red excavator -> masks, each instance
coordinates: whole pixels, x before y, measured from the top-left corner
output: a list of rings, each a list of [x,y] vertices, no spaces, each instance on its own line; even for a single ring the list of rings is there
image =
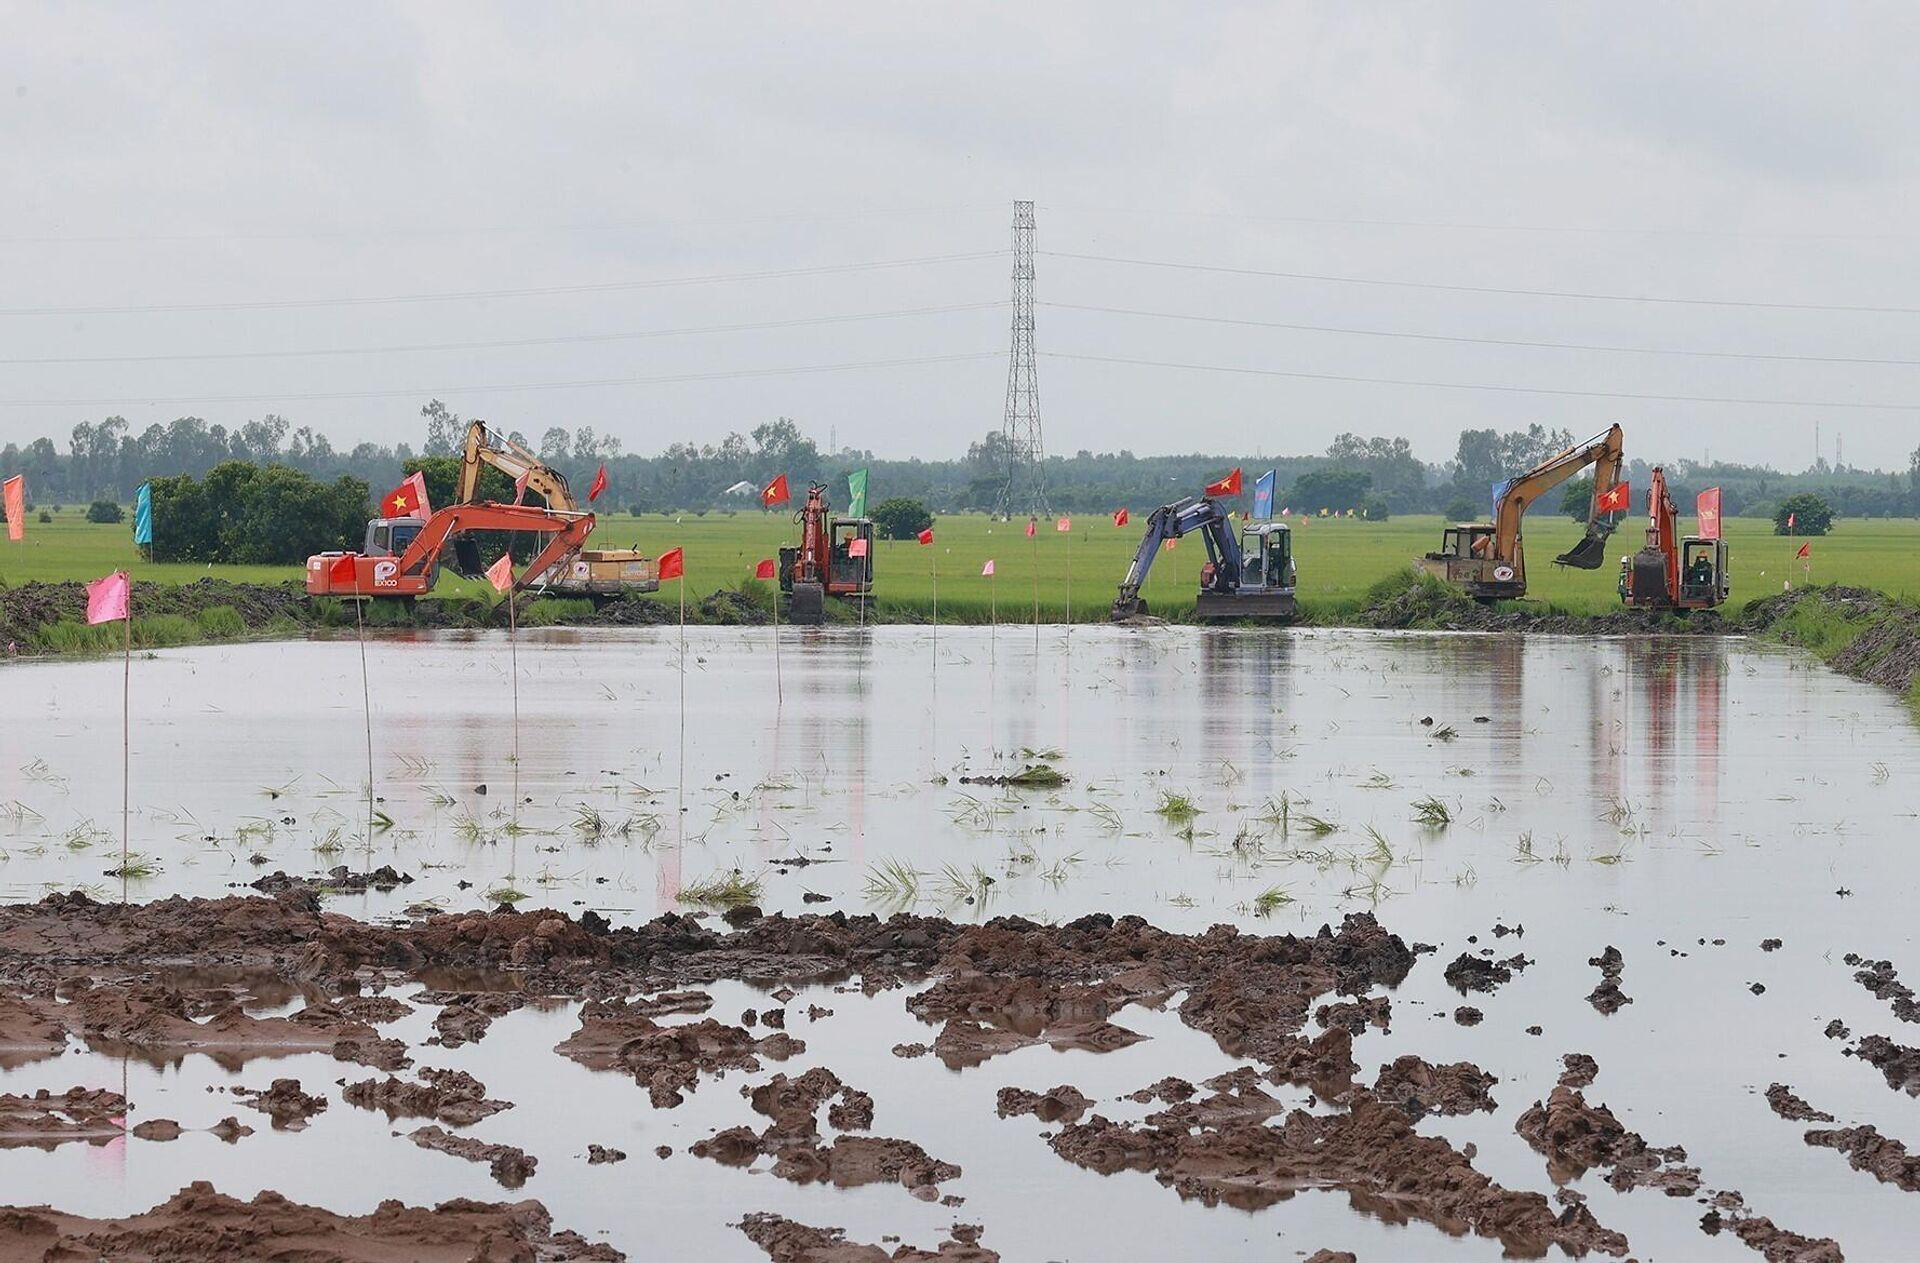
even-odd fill
[[[591,513],[562,512],[540,507],[482,502],[454,504],[436,511],[423,522],[414,518],[375,519],[368,524],[366,541],[360,553],[329,552],[308,558],[305,590],[311,595],[345,597],[410,599],[430,592],[438,578],[440,554],[449,543],[478,531],[528,532],[552,537],[515,580],[519,590],[557,578],[555,571],[579,552],[593,529],[595,518]],[[336,577],[335,567],[351,558],[353,569]]]
[[[831,518],[823,484],[811,483],[804,505],[794,516],[802,531],[800,544],[780,548],[780,588],[784,597],[790,623],[817,624],[824,622],[826,596],[855,600],[869,599],[872,587],[872,524],[869,518]]]
[[[1683,612],[1720,606],[1730,595],[1726,543],[1720,536],[1716,507],[1712,533],[1678,538],[1678,517],[1661,466],[1652,468],[1646,543],[1640,551],[1622,560],[1618,592],[1627,606]]]

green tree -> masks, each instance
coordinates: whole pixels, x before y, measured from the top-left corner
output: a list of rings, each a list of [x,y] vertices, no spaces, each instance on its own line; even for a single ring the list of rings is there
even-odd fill
[[[880,536],[885,539],[898,540],[914,539],[921,531],[932,527],[933,517],[923,502],[905,497],[894,497],[882,502],[871,511],[871,518]]]
[[[86,520],[91,523],[102,524],[113,524],[123,522],[125,515],[122,506],[115,501],[107,499],[97,499],[90,504],[86,512]]]
[[[1586,523],[1592,510],[1595,491],[1595,480],[1590,474],[1569,481],[1566,485],[1560,503],[1560,511],[1574,521]]]
[[[1357,507],[1372,489],[1372,475],[1364,470],[1327,468],[1313,471],[1298,476],[1286,496],[1294,506],[1311,514],[1324,507],[1338,513]]]
[[[1808,491],[1787,496],[1778,503],[1774,512],[1774,534],[1781,535],[1811,536],[1828,534],[1831,529],[1834,513],[1827,500]],[[1789,529],[1789,518],[1794,521]]]
[[[1367,521],[1380,522],[1389,520],[1392,512],[1389,503],[1383,496],[1369,495],[1362,499],[1358,507],[1360,517]]]

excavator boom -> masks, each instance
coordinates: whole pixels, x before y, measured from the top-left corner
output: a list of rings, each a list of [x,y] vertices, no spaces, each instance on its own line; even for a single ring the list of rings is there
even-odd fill
[[[561,512],[575,512],[579,510],[566,478],[528,449],[509,438],[491,432],[484,422],[476,420],[470,424],[465,442],[456,500],[462,503],[476,503],[483,465],[498,469],[518,486],[539,495],[548,508]]]

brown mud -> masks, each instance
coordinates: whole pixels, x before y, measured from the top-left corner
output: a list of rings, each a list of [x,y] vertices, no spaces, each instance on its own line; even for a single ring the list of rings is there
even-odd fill
[[[486,1142],[470,1137],[453,1135],[437,1125],[430,1124],[414,1130],[408,1137],[418,1146],[450,1154],[472,1162],[488,1164],[492,1177],[507,1189],[519,1188],[533,1175],[538,1162],[537,1158],[514,1146]]]
[[[298,1079],[282,1078],[273,1081],[267,1089],[255,1090],[237,1086],[229,1090],[244,1104],[269,1115],[276,1130],[300,1130],[305,1128],[309,1119],[328,1108],[329,1101],[324,1097],[306,1093]]]
[[[1899,1020],[1910,1023],[1920,1023],[1920,1003],[1911,987],[1899,981],[1898,972],[1889,960],[1870,961],[1851,953],[1843,958],[1848,966],[1858,967],[1854,975],[1855,980],[1877,998],[1890,1002],[1893,1014]]]
[[[35,1147],[50,1150],[61,1143],[74,1142],[104,1143],[124,1134],[128,1109],[126,1098],[111,1090],[76,1087],[57,1095],[43,1088],[32,1094],[0,1094],[0,1148]]]
[[[799,984],[856,985],[870,994],[926,983],[903,1000],[949,1065],[975,1066],[1008,1049],[1043,1044],[1102,1052],[1140,1038],[1122,1024],[1131,1006],[1170,1011],[1242,1065],[1197,1085],[1169,1076],[1133,1096],[1155,1110],[1135,1125],[1109,1121],[1073,1086],[1000,1092],[998,1110],[1060,1126],[1046,1141],[1062,1159],[1096,1172],[1147,1171],[1182,1197],[1246,1208],[1267,1206],[1308,1187],[1341,1189],[1364,1214],[1494,1239],[1513,1255],[1627,1253],[1627,1242],[1566,1189],[1558,1199],[1501,1185],[1474,1167],[1474,1151],[1420,1130],[1426,1116],[1492,1111],[1495,1079],[1470,1063],[1400,1057],[1363,1086],[1354,1057],[1355,1036],[1389,1020],[1384,992],[1406,980],[1418,954],[1367,913],[1307,935],[1259,935],[1220,925],[1199,934],[1168,933],[1138,918],[1093,914],[1056,926],[1008,916],[970,925],[927,916],[741,915],[733,926],[673,913],[631,928],[542,908],[425,915],[406,925],[372,924],[325,910],[316,891],[299,885],[274,895],[107,905],[74,893],[0,908],[0,1037],[43,1054],[70,1036],[178,1057],[192,1051],[236,1057],[311,1050],[391,1070],[409,1065],[409,1048],[376,1030],[410,1006],[381,993],[403,983],[429,986],[410,1005],[439,1005],[438,1040],[479,1039],[494,1018],[524,1005],[579,1001],[578,1028],[554,1050],[588,1068],[630,1076],[657,1108],[672,1108],[707,1081],[732,1080],[762,1123],[725,1128],[688,1147],[695,1156],[729,1166],[757,1165],[783,1180],[844,1188],[886,1183],[935,1201],[963,1172],[911,1139],[872,1135],[874,1100],[822,1065],[792,1075],[770,1067],[807,1051],[785,1027],[786,1008],[749,1009],[738,1026],[712,1017],[706,981],[741,980],[788,1002]],[[1652,1187],[1691,1196],[1701,1185],[1681,1148],[1654,1148],[1579,1093],[1598,1070],[1589,1057],[1568,1054],[1566,1080],[1521,1117],[1518,1132],[1545,1156],[1557,1182],[1600,1167],[1616,1188]],[[350,1105],[429,1121],[406,1138],[488,1167],[512,1188],[535,1170],[532,1154],[449,1132],[507,1106],[459,1071],[422,1070],[410,1080],[386,1075],[344,1085]],[[1718,1194],[1712,1224],[1767,1252],[1797,1241],[1816,1259],[1827,1244],[1796,1237]],[[867,1258],[814,1251],[870,1248],[761,1216],[771,1258]],[[271,989],[259,982],[185,985],[182,979],[271,978],[307,1006],[284,1017],[254,1017],[244,1002]],[[1858,1130],[1834,1145],[1878,1169],[1901,1156]],[[1475,979],[1530,962],[1462,956]],[[957,1233],[933,1258],[992,1258]],[[315,1101],[289,1080],[259,1097],[305,1106]],[[232,1120],[215,1133],[236,1140],[249,1130]],[[1295,1108],[1301,1088],[1319,1098],[1313,1109]]]
[[[949,1240],[929,1251],[902,1245],[891,1253],[880,1246],[848,1242],[841,1228],[813,1228],[768,1212],[746,1215],[738,1228],[775,1263],[999,1263],[1000,1254],[979,1244],[980,1227],[973,1225],[954,1224]]]
[[[487,1099],[485,1085],[465,1071],[427,1068],[418,1072],[420,1083],[409,1083],[390,1076],[383,1080],[370,1079],[346,1085],[341,1095],[349,1104],[385,1113],[390,1122],[403,1117],[429,1118],[456,1127],[469,1126],[513,1106],[509,1102]]]
[[[1805,1133],[1804,1140],[1809,1146],[1833,1148],[1845,1154],[1854,1169],[1870,1173],[1878,1180],[1910,1192],[1920,1192],[1920,1155],[1910,1154],[1904,1143],[1881,1134],[1871,1124],[1830,1130],[1813,1129]]]
[[[572,1232],[555,1232],[548,1212],[537,1200],[508,1204],[453,1200],[427,1210],[388,1200],[367,1216],[349,1217],[294,1203],[269,1190],[246,1202],[215,1192],[210,1184],[197,1181],[146,1213],[122,1219],[91,1219],[39,1207],[0,1209],[0,1263],[84,1263],[95,1260],[165,1260],[169,1263],[219,1263],[248,1258],[300,1259],[302,1263],[470,1263],[474,1260],[540,1260],[544,1263],[617,1263],[627,1256],[609,1246],[589,1243]]]

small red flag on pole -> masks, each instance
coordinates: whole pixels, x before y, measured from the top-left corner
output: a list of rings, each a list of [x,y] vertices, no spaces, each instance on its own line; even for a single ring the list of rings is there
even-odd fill
[[[1129,510],[1125,507],[1121,507],[1113,513],[1113,524],[1117,527],[1124,527],[1128,525],[1130,520]]]
[[[1810,559],[1810,542],[1801,546],[1795,555],[1797,559]]]
[[[771,559],[762,559],[757,565],[754,578],[764,581],[776,579],[776,569],[775,562]]]
[[[86,620],[89,625],[119,620],[124,624],[123,693],[123,767],[122,862],[120,869],[123,885],[123,903],[129,856],[130,783],[130,674],[131,652],[130,581],[127,572],[117,571],[110,575],[86,584],[87,606]]]
[[[663,580],[684,577],[684,553],[682,548],[677,547],[661,554],[658,559],[658,579]]]
[[[598,496],[608,489],[608,477],[606,467],[603,462],[599,467],[589,489],[589,499],[590,503],[597,500]]]
[[[787,476],[783,473],[776,476],[760,490],[764,508],[790,503],[790,492]]]
[[[924,545],[931,545],[935,538],[933,529],[930,527],[919,532],[916,538],[919,544]],[[852,543],[864,544],[864,540],[856,540]]]

